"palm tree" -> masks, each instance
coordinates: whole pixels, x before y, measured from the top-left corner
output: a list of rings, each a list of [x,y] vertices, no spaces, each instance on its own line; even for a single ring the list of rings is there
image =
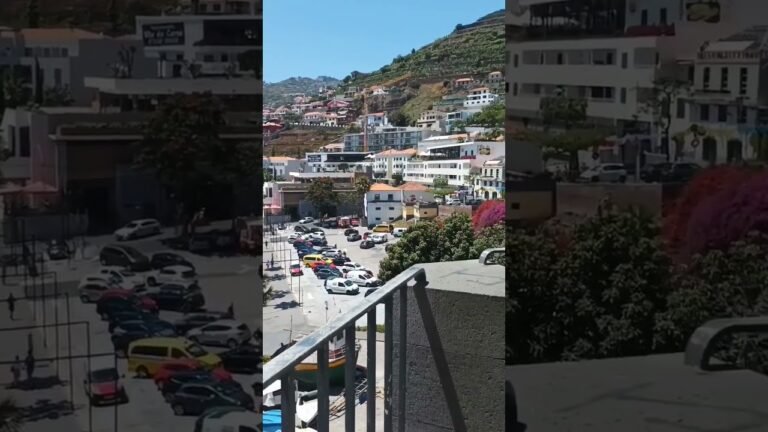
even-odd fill
[[[9,398],[6,398],[0,401],[0,432],[20,432],[22,423],[23,423],[21,416],[21,410],[13,399]]]

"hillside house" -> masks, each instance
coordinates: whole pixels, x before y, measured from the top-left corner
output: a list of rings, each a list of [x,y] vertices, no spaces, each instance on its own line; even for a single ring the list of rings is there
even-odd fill
[[[503,83],[504,83],[504,76],[502,72],[499,71],[489,72],[487,79],[487,84],[492,87],[497,87]]]
[[[480,87],[474,89],[470,91],[467,97],[464,102],[464,107],[470,109],[474,108],[479,110],[483,107],[491,104],[498,99],[498,95],[492,93],[488,87]]]
[[[453,89],[465,89],[480,84],[480,82],[472,77],[465,77],[463,78],[459,78],[453,81]]]
[[[326,121],[326,113],[314,111],[312,112],[305,113],[302,119],[303,123],[314,124],[319,125]]]
[[[421,113],[419,118],[416,123],[416,126],[421,128],[437,130],[440,126],[441,120],[445,119],[446,115],[445,113],[433,110],[428,110]]]

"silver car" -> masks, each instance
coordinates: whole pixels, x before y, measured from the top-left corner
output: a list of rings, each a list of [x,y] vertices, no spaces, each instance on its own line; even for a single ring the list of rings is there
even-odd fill
[[[189,339],[202,345],[213,345],[226,346],[231,349],[233,349],[247,342],[251,339],[251,332],[249,328],[246,324],[233,320],[218,320],[207,325],[189,330],[186,335]]]

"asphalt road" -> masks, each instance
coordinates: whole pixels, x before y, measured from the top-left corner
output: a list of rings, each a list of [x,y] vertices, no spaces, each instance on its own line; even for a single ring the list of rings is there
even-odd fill
[[[127,374],[125,360],[118,360],[118,370],[126,374],[124,384],[131,402],[118,406],[90,408],[83,388],[83,380],[89,365],[87,358],[58,362],[61,379],[73,384],[77,419],[83,431],[176,432],[188,432],[193,429],[195,417],[176,417],[150,380],[140,380]],[[233,303],[236,319],[245,322],[253,330],[261,326],[262,318],[261,297],[258,292],[258,257],[235,256],[229,257],[207,257],[180,252],[198,268],[200,286],[206,299],[206,309],[223,311]],[[111,237],[86,238],[88,245],[82,260],[79,254],[77,260],[46,263],[46,269],[57,274],[60,290],[69,296],[71,320],[89,323],[72,327],[72,355],[88,355],[88,329],[90,332],[90,353],[112,353],[112,346],[106,324],[95,314],[95,304],[81,304],[77,295],[77,287],[81,277],[99,269],[97,253],[103,245],[115,242]],[[40,301],[34,312],[39,325],[44,318],[50,325],[57,314],[62,323],[66,318],[66,301],[49,299],[44,306]],[[145,253],[167,250],[158,237],[125,242]],[[58,350],[60,357],[70,354],[66,328],[58,328]],[[40,331],[38,338],[47,338],[47,356],[55,357],[57,332],[51,328],[44,337]],[[114,364],[114,356],[91,357],[90,368]],[[258,377],[239,375],[235,377],[250,392],[250,385]],[[162,311],[160,317],[171,322],[181,315],[177,313]],[[60,387],[63,398],[69,399],[69,386]],[[218,352],[223,349],[210,347],[209,351]],[[52,290],[49,277],[48,293]],[[69,376],[70,365],[74,376]],[[38,286],[38,295],[42,289]]]

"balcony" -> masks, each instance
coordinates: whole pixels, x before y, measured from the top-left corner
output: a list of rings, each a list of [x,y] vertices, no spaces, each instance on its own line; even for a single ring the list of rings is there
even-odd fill
[[[320,432],[335,430],[372,432],[376,431],[477,430],[504,431],[503,402],[504,384],[498,379],[504,369],[504,321],[505,317],[504,266],[493,264],[505,249],[492,249],[484,252],[478,260],[422,264],[411,267],[365,298],[354,308],[341,315],[266,363],[264,371],[264,388],[280,381],[282,390],[282,430],[291,431],[296,429],[296,392],[284,390],[296,388],[296,367],[313,354],[317,353],[317,414],[314,427]],[[367,323],[367,335],[360,349],[366,351],[364,378],[356,383],[357,364],[345,362],[343,397],[331,407],[329,381],[329,344],[343,334],[345,347],[356,347],[355,327],[361,319]],[[384,308],[383,362],[377,362],[376,323],[379,304]],[[383,387],[383,401],[379,401],[377,387]],[[330,421],[343,416],[343,423]]]

